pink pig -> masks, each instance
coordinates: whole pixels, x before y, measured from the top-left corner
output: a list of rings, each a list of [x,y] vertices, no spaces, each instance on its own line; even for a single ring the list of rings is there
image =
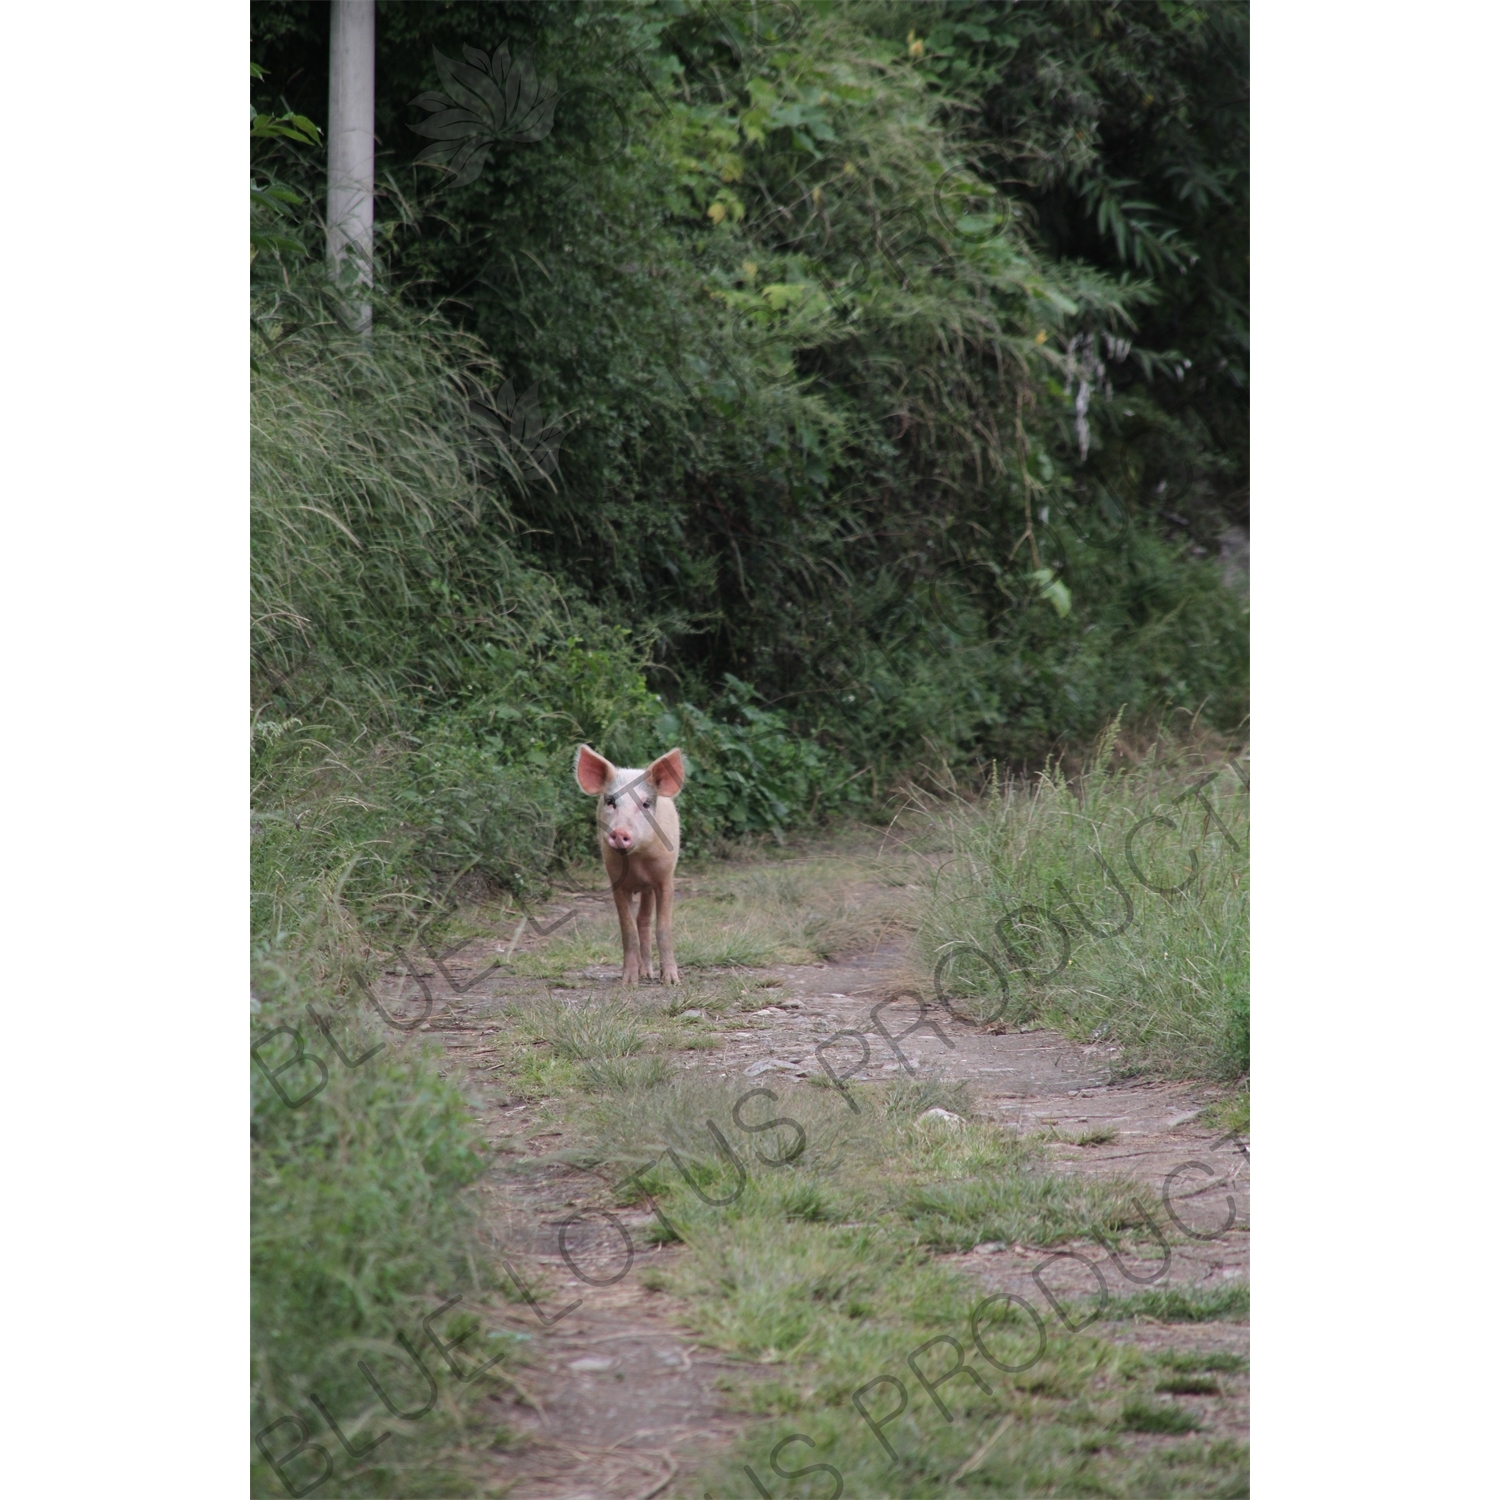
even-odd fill
[[[675,748],[658,758],[644,771],[620,769],[586,745],[579,745],[575,763],[575,777],[584,793],[598,796],[598,821],[601,850],[619,916],[624,956],[623,983],[633,986],[642,975],[652,978],[650,931],[653,904],[657,913],[657,941],[663,982],[672,986],[680,982],[671,936],[674,878],[679,846],[679,819],[673,800],[684,784],[686,775],[680,750]],[[640,893],[639,913],[632,914],[632,897]]]

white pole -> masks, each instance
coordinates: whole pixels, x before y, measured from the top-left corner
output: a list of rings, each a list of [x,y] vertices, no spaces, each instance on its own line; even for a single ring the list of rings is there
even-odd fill
[[[337,278],[345,258],[353,258],[359,266],[359,281],[370,285],[373,262],[375,29],[375,0],[332,0],[331,15],[329,95],[327,248],[330,272]],[[371,321],[371,307],[367,302],[350,311],[357,331],[367,331]]]

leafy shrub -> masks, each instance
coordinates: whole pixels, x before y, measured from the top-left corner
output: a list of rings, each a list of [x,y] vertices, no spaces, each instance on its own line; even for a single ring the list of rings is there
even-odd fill
[[[799,737],[789,728],[787,715],[753,705],[754,689],[731,674],[720,706],[739,718],[739,723],[710,715],[685,702],[662,714],[656,721],[657,739],[664,744],[681,741],[691,760],[690,795],[694,836],[733,836],[769,832],[779,839],[787,828],[854,805],[847,774],[840,783],[837,758],[814,741]]]
[[[1244,7],[1030,6],[843,4],[802,10],[792,44],[771,10],[674,4],[397,7],[381,24],[377,110],[410,211],[382,210],[383,261],[465,325],[520,388],[568,414],[552,479],[518,485],[500,460],[459,546],[412,540],[422,567],[384,576],[404,543],[361,560],[406,615],[388,660],[420,658],[423,701],[447,709],[456,680],[519,742],[561,728],[556,662],[574,637],[739,732],[751,725],[722,685],[748,681],[789,731],[832,753],[825,785],[868,770],[875,788],[914,770],[1041,762],[1063,742],[1089,738],[1124,704],[1142,718],[1181,704],[1226,727],[1245,717],[1247,612],[1219,583],[1213,517],[1241,506],[1245,363]],[[434,196],[405,103],[434,85],[430,52],[504,40],[565,64],[574,89],[546,140],[494,153],[477,179]],[[302,6],[257,6],[257,55],[315,119],[327,37]],[[713,793],[715,827],[772,830],[800,806],[791,769],[758,800],[730,779]],[[393,471],[443,480],[455,466],[431,456]],[[604,621],[631,623],[629,650],[606,647]],[[1134,172],[1147,185],[1149,213],[1120,184]],[[469,417],[454,385],[448,428]],[[745,770],[739,745],[718,760]],[[364,396],[360,426],[382,413]]]

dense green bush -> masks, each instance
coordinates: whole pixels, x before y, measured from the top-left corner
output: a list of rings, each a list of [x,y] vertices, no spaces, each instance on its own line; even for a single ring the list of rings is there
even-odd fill
[[[844,4],[783,8],[542,4],[390,7],[380,13],[379,132],[390,151],[382,262],[479,337],[519,392],[537,387],[532,421],[491,396],[502,430],[543,455],[549,481],[511,487],[503,503],[516,553],[630,632],[652,690],[713,712],[729,678],[749,682],[794,730],[827,748],[836,777],[871,768],[878,785],[919,766],[1041,759],[1062,739],[1091,735],[1124,704],[1143,717],[1182,704],[1227,727],[1245,715],[1246,611],[1219,587],[1211,533],[1242,485],[1244,225],[1242,7],[1007,6]],[[530,46],[560,95],[553,130],[539,143],[494,147],[476,180],[452,187],[412,161],[429,144],[408,101],[440,84],[431,51]],[[289,100],[317,116],[326,34],[318,8],[272,3],[257,8],[257,55]],[[543,442],[536,423],[563,414]]]
[[[684,807],[691,807],[691,820],[683,838],[690,849],[694,834],[731,836],[770,831],[779,839],[788,827],[865,804],[835,758],[814,740],[798,737],[789,730],[786,715],[754,706],[752,688],[730,675],[719,710],[730,718],[713,718],[687,702],[662,714],[655,726],[660,743],[681,743],[689,754],[689,789],[683,794]]]
[[[1154,295],[1138,308],[1130,352],[1117,360],[1097,337],[1077,345],[1075,356],[1093,367],[1092,462],[1079,466],[1085,480],[1166,523],[1167,530],[1211,545],[1220,526],[1248,521],[1249,437],[1249,5],[1242,0],[1207,3],[1121,5],[1113,0],[1039,0],[1001,6],[982,0],[894,6],[894,25],[908,24],[925,40],[919,67],[931,77],[985,180],[1008,187],[1039,245],[1055,260],[1079,260],[1115,274],[1149,278]]]
[[[471,1326],[475,1295],[490,1290],[480,1238],[465,1191],[486,1167],[468,1104],[422,1054],[421,1045],[374,1031],[335,991],[332,978],[271,941],[257,943],[253,972],[257,1001],[252,1021],[251,1200],[252,1431],[263,1440],[252,1448],[252,1493],[271,1495],[287,1492],[266,1456],[279,1459],[295,1450],[299,1429],[279,1420],[293,1415],[331,1456],[340,1494],[466,1494],[462,1454],[479,1419],[473,1393],[444,1378],[434,1406],[415,1423],[400,1425],[404,1441],[382,1449],[355,1474],[315,1411],[314,1398],[324,1403],[356,1443],[391,1425],[358,1364],[362,1359],[403,1410],[417,1410],[428,1394],[399,1340],[421,1340],[421,1320],[455,1294],[466,1298],[440,1325],[452,1339]],[[502,1331],[474,1326],[467,1354],[507,1358],[512,1342]],[[283,1465],[294,1489],[317,1479],[322,1462],[311,1449]]]

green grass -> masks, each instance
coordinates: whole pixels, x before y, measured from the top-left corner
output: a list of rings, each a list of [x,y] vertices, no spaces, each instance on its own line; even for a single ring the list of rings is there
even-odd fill
[[[1195,767],[1164,757],[1129,770],[1106,771],[1112,742],[1107,736],[1092,766],[1070,780],[1051,770],[1036,783],[998,782],[979,806],[951,817],[954,856],[932,881],[919,929],[918,960],[962,1015],[1009,1026],[1045,1023],[1081,1040],[1111,1044],[1121,1069],[1222,1079],[1242,1078],[1249,1067],[1249,794],[1231,766]]]
[[[1049,1246],[1077,1236],[1082,1223],[1094,1224],[1103,1204],[1103,1192],[1092,1180],[1013,1167],[1008,1171],[952,1180],[928,1180],[909,1189],[899,1200],[899,1212],[911,1224],[920,1242],[940,1250],[966,1251],[981,1243],[996,1241]],[[1107,1227],[1115,1228],[1130,1215],[1128,1192],[1122,1187],[1108,1198]]]
[[[1197,1430],[1200,1424],[1190,1411],[1170,1404],[1158,1403],[1137,1396],[1126,1402],[1121,1412],[1120,1424],[1126,1431],[1179,1434]]]
[[[920,1111],[940,1099],[959,1114],[968,1104],[961,1086],[915,1081],[857,1087],[858,1114],[832,1089],[775,1079],[775,1098],[747,1101],[733,1119],[745,1082],[677,1076],[651,1089],[574,1101],[574,1120],[593,1145],[584,1155],[620,1181],[633,1173],[637,1207],[649,1199],[671,1224],[651,1237],[685,1241],[680,1257],[652,1272],[651,1289],[681,1299],[696,1335],[747,1368],[721,1383],[752,1422],[729,1460],[713,1464],[692,1482],[714,1494],[748,1494],[744,1464],[777,1496],[783,1482],[769,1464],[775,1444],[800,1433],[813,1441],[780,1450],[782,1470],[819,1462],[836,1465],[848,1494],[936,1496],[956,1487],[974,1493],[1233,1494],[1243,1488],[1247,1459],[1242,1445],[1192,1438],[1198,1420],[1158,1393],[1170,1380],[1210,1382],[1217,1356],[1180,1355],[1182,1366],[1103,1334],[1108,1323],[1141,1315],[1162,1322],[1241,1317],[1248,1306],[1246,1288],[1142,1294],[1113,1301],[1103,1322],[1071,1334],[1039,1297],[1048,1337],[1040,1359],[1014,1374],[997,1369],[976,1353],[972,1324],[984,1294],[937,1253],[996,1238],[1045,1248],[1100,1234],[1113,1243],[1132,1231],[1134,1185],[1049,1172],[1042,1142],[980,1122],[936,1133],[920,1124]],[[906,1361],[913,1350],[940,1337],[956,1339],[989,1389],[962,1375],[938,1387],[954,1418],[946,1423]],[[978,1330],[994,1359],[1020,1368],[1038,1347],[1035,1326],[1002,1302],[985,1309]],[[885,1375],[901,1379],[908,1390],[908,1410],[881,1429],[899,1456],[893,1462],[852,1404],[854,1392]],[[951,1345],[937,1343],[917,1361],[929,1375],[940,1374],[952,1357]],[[891,1407],[896,1387],[880,1384],[862,1398],[877,1416]],[[1130,1441],[1144,1431],[1173,1440],[1145,1451]],[[713,1120],[738,1159],[729,1163],[710,1135]]]
[[[775,934],[760,929],[754,923],[733,919],[715,922],[698,922],[686,917],[675,925],[674,937],[679,964],[693,968],[747,968],[760,967],[785,959],[803,961],[807,955],[798,949],[788,950],[788,945]]]
[[[1248,1085],[1231,1096],[1209,1107],[1204,1114],[1205,1123],[1218,1131],[1248,1137],[1250,1129],[1250,1092]]]
[[[1175,1375],[1157,1382],[1157,1393],[1185,1395],[1217,1395],[1222,1392],[1218,1381],[1207,1376],[1191,1375]]]
[[[515,952],[510,962],[511,971],[523,977],[554,979],[586,967],[622,962],[618,921],[611,914],[579,918],[532,949]]]
[[[1188,1351],[1166,1350],[1157,1355],[1158,1362],[1164,1369],[1179,1372],[1211,1371],[1229,1373],[1241,1373],[1248,1368],[1248,1360],[1241,1356],[1219,1351]]]
[[[363,1357],[403,1409],[415,1409],[425,1398],[396,1339],[420,1337],[421,1320],[456,1292],[465,1300],[444,1319],[452,1338],[469,1329],[466,1346],[509,1356],[487,1380],[503,1379],[516,1350],[508,1338],[474,1315],[494,1292],[467,1189],[486,1165],[465,1099],[435,1069],[418,1044],[385,1033],[383,1049],[354,1069],[344,1066],[296,1002],[309,992],[262,969],[256,976],[263,996],[253,1035],[264,1038],[278,1026],[301,1027],[306,1053],[325,1062],[329,1082],[314,1094],[320,1075],[311,1063],[278,1072],[296,1053],[286,1034],[265,1042],[258,1053],[297,1108],[289,1108],[266,1073],[252,1066],[251,1286],[252,1290],[252,1434],[289,1415],[309,1425],[314,1441],[340,1453],[310,1399],[317,1395],[352,1433],[385,1417],[357,1363]],[[397,1425],[403,1441],[385,1444],[357,1478],[338,1462],[336,1493],[354,1495],[463,1493],[471,1475],[473,1451],[482,1425],[483,1378],[474,1388],[444,1380],[433,1408],[418,1422]],[[353,1012],[338,1012],[321,996],[318,1009],[350,1058],[382,1042]],[[285,1493],[259,1448],[251,1444],[253,1494]],[[273,1456],[290,1452],[297,1429],[287,1425],[265,1437]],[[316,1459],[305,1454],[287,1469],[299,1486],[317,1475]]]
[[[876,1227],[811,1225],[766,1217],[753,1235],[720,1231],[694,1247],[694,1259],[666,1285],[692,1299],[696,1326],[705,1339],[763,1370],[762,1379],[734,1381],[739,1404],[760,1419],[741,1440],[732,1461],[699,1478],[715,1493],[745,1493],[742,1465],[749,1464],[768,1488],[776,1481],[770,1458],[777,1445],[799,1432],[812,1441],[782,1451],[782,1467],[818,1462],[835,1465],[849,1494],[938,1496],[960,1483],[966,1491],[997,1494],[1223,1495],[1243,1485],[1247,1454],[1238,1443],[1184,1443],[1142,1454],[1121,1438],[1142,1430],[1182,1438],[1199,1426],[1196,1417],[1157,1396],[1158,1368],[1142,1351],[1085,1332],[1069,1335],[1049,1317],[1046,1349],[1031,1367],[1009,1374],[977,1353],[972,1327],[982,1302],[972,1283]],[[1031,1360],[1039,1344],[1029,1318],[999,1316],[980,1315],[979,1332],[992,1359],[1019,1370]],[[947,1421],[921,1386],[911,1362],[934,1379],[952,1365],[956,1351],[941,1339],[953,1339],[988,1390],[966,1375],[938,1385],[953,1420]],[[895,1378],[906,1387],[907,1408],[880,1429],[895,1454],[894,1460],[853,1404],[856,1391],[876,1420],[901,1406]]]
[[[640,1051],[646,1043],[640,1012],[623,1000],[591,998],[575,1005],[551,997],[520,1007],[512,1007],[512,1015],[538,1039],[547,1043],[559,1057],[581,1061],[627,1058]]]
[[[1206,1291],[1198,1288],[1149,1290],[1112,1300],[1104,1316],[1115,1321],[1141,1317],[1164,1323],[1241,1322],[1248,1320],[1250,1300],[1249,1285],[1243,1282],[1231,1282]]]
[[[592,1058],[581,1065],[581,1074],[584,1082],[592,1088],[623,1094],[654,1087],[668,1079],[671,1070],[667,1061],[657,1055],[643,1058]]]

